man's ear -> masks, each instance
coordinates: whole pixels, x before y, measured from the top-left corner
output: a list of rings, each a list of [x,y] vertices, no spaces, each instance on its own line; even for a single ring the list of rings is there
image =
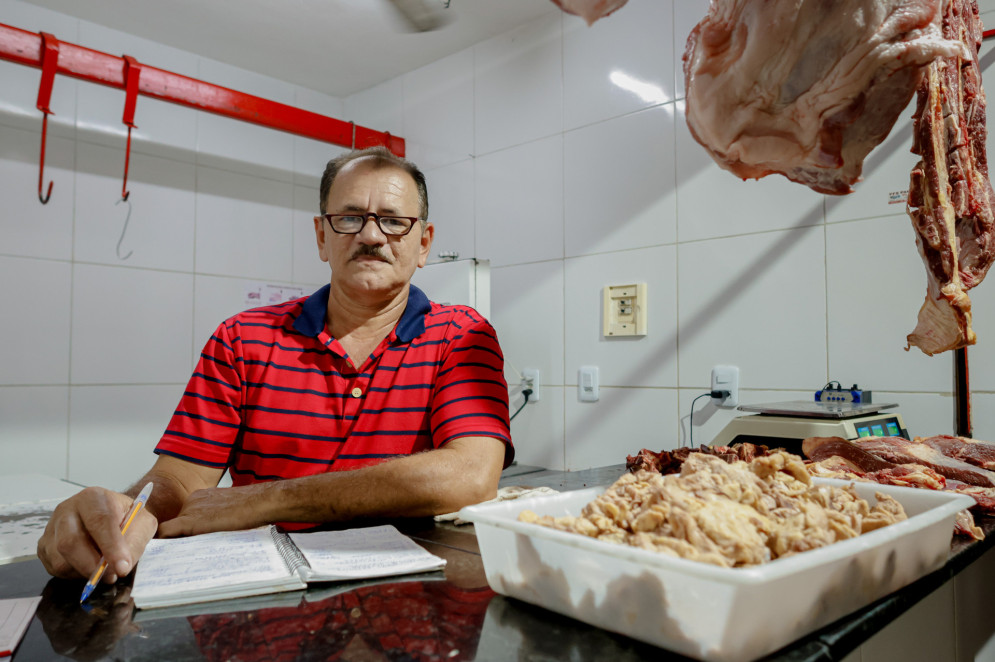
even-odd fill
[[[426,264],[430,251],[434,236],[434,225],[431,223],[426,223],[422,231],[420,250],[418,263],[417,265],[419,269]]]
[[[314,216],[314,226],[319,255],[320,259],[325,262],[329,262],[329,257],[325,250],[325,236],[326,234],[323,216]]]

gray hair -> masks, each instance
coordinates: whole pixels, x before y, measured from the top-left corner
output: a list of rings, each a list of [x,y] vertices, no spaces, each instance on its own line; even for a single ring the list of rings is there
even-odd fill
[[[359,150],[355,150],[330,160],[327,164],[321,179],[319,208],[322,215],[327,213],[327,199],[336,176],[347,164],[360,159],[369,158],[374,168],[379,169],[389,167],[396,167],[405,171],[412,177],[416,184],[419,198],[420,208],[419,216],[423,222],[427,221],[429,208],[426,180],[424,175],[418,167],[410,161],[394,154],[383,146],[377,146]]]

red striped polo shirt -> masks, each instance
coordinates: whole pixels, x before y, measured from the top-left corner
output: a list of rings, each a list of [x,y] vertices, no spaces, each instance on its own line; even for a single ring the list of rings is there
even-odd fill
[[[207,343],[175,413],[155,451],[204,465],[229,468],[234,485],[353,469],[438,447],[458,437],[481,436],[498,438],[506,444],[505,465],[509,466],[514,454],[510,438],[507,384],[503,375],[503,356],[493,327],[472,308],[431,303],[422,291],[411,285],[407,306],[396,326],[357,370],[348,359],[342,344],[327,334],[325,322],[329,289],[328,284],[309,297],[245,311],[224,321]]]

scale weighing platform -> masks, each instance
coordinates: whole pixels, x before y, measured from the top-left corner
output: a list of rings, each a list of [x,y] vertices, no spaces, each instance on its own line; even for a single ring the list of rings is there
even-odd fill
[[[897,403],[851,403],[800,401],[786,401],[776,403],[738,406],[740,411],[757,413],[735,418],[712,440],[711,446],[729,446],[733,444],[746,442],[780,448],[801,454],[801,440],[810,437],[840,437],[850,440],[870,436],[899,436],[910,439],[901,417],[897,412],[883,414],[882,410],[897,407]]]

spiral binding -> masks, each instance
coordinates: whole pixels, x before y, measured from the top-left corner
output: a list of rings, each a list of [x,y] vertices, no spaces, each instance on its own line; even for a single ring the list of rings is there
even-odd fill
[[[290,572],[300,574],[301,568],[311,569],[310,565],[299,549],[288,535],[279,531],[276,527],[271,527],[270,532],[276,547]]]

